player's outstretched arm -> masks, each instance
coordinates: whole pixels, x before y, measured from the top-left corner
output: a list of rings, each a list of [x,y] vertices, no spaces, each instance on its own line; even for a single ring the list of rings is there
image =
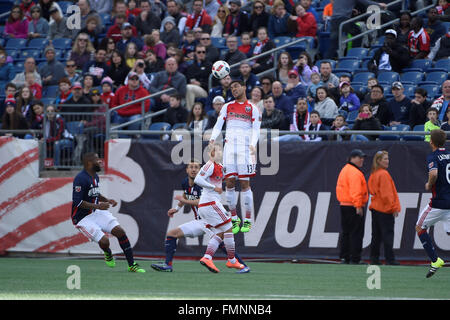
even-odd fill
[[[114,207],[118,204],[117,203],[115,200],[111,199],[109,199],[105,197],[102,195],[99,196],[99,201],[104,202],[108,202],[110,204]]]

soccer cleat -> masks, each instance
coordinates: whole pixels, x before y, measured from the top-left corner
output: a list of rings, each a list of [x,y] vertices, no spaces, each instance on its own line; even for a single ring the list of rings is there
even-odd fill
[[[154,270],[158,271],[167,272],[172,272],[173,270],[172,266],[165,264],[167,263],[163,263],[161,264],[151,264],[151,266]]]
[[[249,220],[245,220],[242,227],[241,227],[240,231],[244,233],[249,232],[251,228],[251,221]]]
[[[135,262],[133,265],[128,267],[128,271],[131,272],[139,273],[143,273],[147,272],[143,269]]]
[[[240,228],[241,219],[238,216],[236,219],[232,219],[232,230],[233,234],[237,234],[239,232]]]
[[[230,268],[234,268],[240,270],[244,269],[246,267],[238,261],[237,262],[237,259],[235,263],[230,263],[232,262],[228,261],[227,260],[226,267]]]
[[[431,263],[431,267],[426,276],[426,278],[429,278],[434,275],[437,270],[443,266],[444,266],[445,262],[440,258],[437,258],[436,262]]]
[[[210,271],[214,273],[218,273],[220,272],[218,268],[216,267],[212,261],[213,260],[208,259],[204,257],[201,259],[200,260],[200,264],[202,264],[204,266]]]
[[[241,274],[245,273],[249,273],[250,272],[250,268],[248,266],[244,266],[244,268],[239,270],[240,271],[235,272]]]
[[[115,262],[114,258],[112,254],[109,254],[105,252],[104,254],[104,258],[105,262],[108,267],[113,268],[115,267]]]

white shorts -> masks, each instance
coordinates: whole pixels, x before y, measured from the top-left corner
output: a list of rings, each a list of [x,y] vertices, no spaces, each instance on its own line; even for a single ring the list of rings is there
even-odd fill
[[[224,146],[223,159],[223,164],[224,168],[225,178],[236,177],[241,180],[248,180],[248,178],[255,176],[256,172],[256,155],[251,155],[250,150],[248,145],[232,143],[227,141]]]
[[[185,237],[196,237],[206,234],[204,233],[211,234],[211,232],[206,226],[205,222],[202,221],[204,220],[193,220],[179,226],[178,228],[181,229]]]
[[[416,225],[423,229],[427,229],[435,224],[440,221],[444,221],[444,228],[446,232],[450,232],[450,209],[441,209],[433,208],[427,205],[420,214],[418,219]]]
[[[232,227],[231,218],[230,214],[228,213],[220,202],[212,201],[213,202],[203,203],[198,205],[198,213],[204,222],[206,227],[210,229],[214,234],[216,234],[227,231]]]
[[[119,224],[117,220],[109,211],[105,210],[98,210],[98,209],[93,212],[82,219],[75,227],[82,233],[91,240],[98,243],[105,234],[104,232],[111,233],[112,229]]]

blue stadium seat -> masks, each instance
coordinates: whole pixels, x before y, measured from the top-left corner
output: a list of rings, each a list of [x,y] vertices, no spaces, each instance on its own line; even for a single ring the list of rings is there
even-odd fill
[[[450,72],[450,58],[446,58],[448,59],[443,59],[436,61],[433,67],[434,68],[444,69],[448,71],[446,72]]]
[[[150,131],[167,131],[171,130],[171,126],[169,123],[165,122],[155,122],[157,123],[152,123],[149,128]],[[156,135],[145,135],[143,136],[147,139],[160,139],[160,136]]]
[[[440,92],[439,87],[434,84],[421,83],[417,86],[424,89],[427,91],[427,96],[431,99],[433,99],[439,96],[440,95],[439,92]]]
[[[448,77],[448,73],[446,72],[434,71],[436,72],[431,72],[426,74],[426,78],[425,81],[429,81],[434,82],[438,85],[440,86]]]
[[[356,73],[353,77],[352,81],[355,82],[359,82],[365,84],[363,85],[367,85],[367,83],[369,78],[375,77],[375,74],[371,72],[359,72],[361,73]]]
[[[354,90],[356,92],[360,92],[364,94],[366,94],[368,90],[367,85],[367,83],[357,82],[351,82],[351,86]]]
[[[421,72],[425,72],[430,68],[432,67],[432,61],[428,59],[416,59],[418,60],[413,60],[408,68],[403,69],[403,72],[417,71]]]
[[[42,104],[43,102],[45,106],[51,105],[54,104],[55,100],[55,98],[46,98],[48,97],[44,98],[45,97],[41,98]]]
[[[177,123],[173,125],[171,129],[174,130],[182,128],[185,128],[186,124],[187,123]]]
[[[111,17],[112,16],[108,13],[103,13],[101,14],[100,15],[101,19],[104,25],[112,24],[113,23]]]
[[[410,97],[414,97],[414,92],[416,88],[416,85],[406,85],[408,84],[404,85],[404,93],[407,97],[412,98]]]
[[[404,141],[422,141],[424,140],[424,136],[416,135],[404,135],[403,138]],[[424,131],[424,125],[415,125],[412,131]]]
[[[30,57],[34,58],[36,61],[39,57],[40,59],[41,51],[37,49],[24,49],[22,50],[21,50],[17,57],[17,60],[22,61],[23,61]]]
[[[404,83],[403,84],[407,83],[416,84],[423,80],[423,73],[421,72],[412,71],[410,72],[406,72],[401,74],[400,77],[400,82]]]
[[[20,50],[12,48],[5,48],[5,50],[7,53],[7,55],[14,59],[16,59],[18,54],[20,53]]]
[[[291,42],[292,40],[292,38],[287,36],[281,36],[279,37],[275,37],[273,40],[276,46],[280,46]]]
[[[379,135],[378,139],[384,141],[400,140],[401,136],[399,135],[393,134],[391,135]],[[395,131],[392,127],[386,126],[384,126],[384,131]]]
[[[383,71],[385,72],[380,72],[377,77],[377,80],[380,82],[385,82],[391,84],[399,79],[399,75],[397,72],[389,71]]]
[[[353,48],[349,49],[346,55],[346,57],[354,57],[360,59],[361,59],[367,56],[369,49],[360,47],[355,47],[357,48]]]
[[[26,49],[37,49],[42,50],[45,48],[49,41],[45,38],[34,38],[29,41],[26,47],[28,48]]]
[[[333,72],[347,72],[352,73],[360,66],[361,62],[361,61],[356,59],[354,60],[345,60],[339,61],[336,67]]]
[[[57,38],[52,40],[52,44],[55,49],[65,49],[63,50],[69,49],[71,48],[72,40],[73,39],[67,38]]]
[[[12,49],[21,49],[26,47],[27,40],[25,39],[13,38],[11,38],[7,40],[5,47],[5,49],[11,48]]]
[[[383,46],[385,38],[385,36],[381,36],[377,38],[371,47],[379,47]]]
[[[70,1],[58,1],[58,5],[60,6],[61,10],[66,17],[68,7],[71,5],[75,4]]]

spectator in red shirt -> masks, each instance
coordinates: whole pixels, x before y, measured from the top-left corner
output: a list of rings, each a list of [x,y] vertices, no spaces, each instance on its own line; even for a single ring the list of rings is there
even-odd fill
[[[141,86],[138,74],[134,72],[130,72],[128,75],[128,84],[120,87],[115,93],[113,100],[112,107],[114,107],[142,98],[151,94],[142,86]],[[112,121],[115,123],[123,123],[134,120],[140,119],[142,111],[141,102],[139,102],[134,104],[117,110],[117,114],[114,116]],[[141,125],[140,121],[126,127],[130,130],[139,130]],[[145,106],[145,112],[148,112],[150,108],[150,100],[145,100],[144,104]]]
[[[414,17],[411,22],[411,26],[412,30],[410,32],[408,36],[408,44],[410,56],[413,59],[422,59],[426,58],[430,51],[430,42],[431,44],[430,38],[428,34],[423,27],[423,22],[422,18],[418,17]]]
[[[297,27],[296,37],[303,37],[307,36],[316,38],[317,28],[317,23],[315,18],[313,14],[305,11],[304,7],[299,3],[295,7],[296,16],[293,15],[289,17],[292,21],[296,21]]]
[[[122,26],[126,21],[127,23],[127,19],[125,14],[118,14],[115,19],[115,24],[110,27],[107,32],[107,36],[108,38],[112,38],[115,42],[116,43],[122,39]],[[132,25],[131,27],[133,36],[136,37],[138,35],[136,27]]]
[[[198,27],[202,28],[204,32],[210,33],[212,29],[212,20],[211,18],[203,7],[203,0],[194,0],[193,5],[193,13],[188,16],[185,27],[185,31],[193,30]]]

